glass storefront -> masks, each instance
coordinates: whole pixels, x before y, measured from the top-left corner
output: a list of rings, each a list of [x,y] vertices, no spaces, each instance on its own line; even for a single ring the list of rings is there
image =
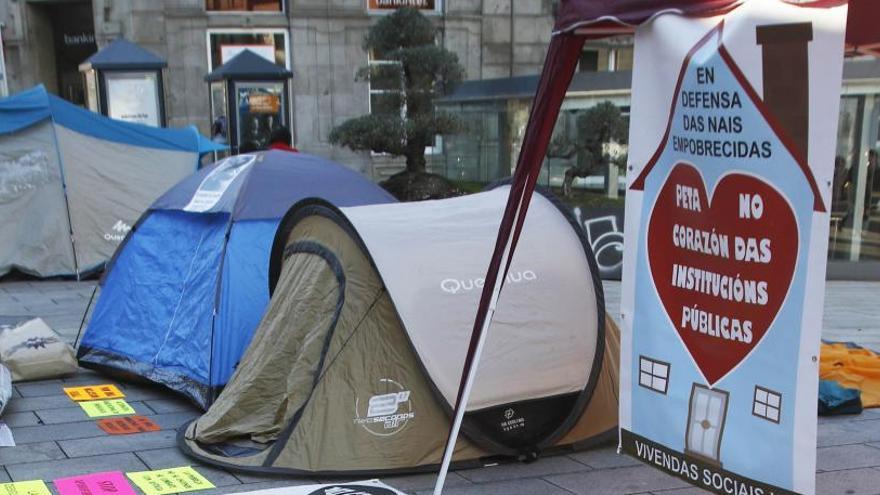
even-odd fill
[[[880,149],[880,87],[845,87],[840,109],[837,152],[834,171],[828,259],[835,265],[864,266],[864,262],[880,262],[880,171],[877,166]],[[512,174],[522,141],[531,101],[526,98],[476,100],[440,105],[442,109],[457,115],[465,126],[460,134],[444,137],[444,153],[432,157],[431,170],[454,181],[483,184],[507,177]],[[607,222],[610,210],[621,225],[626,180],[624,167],[619,166],[625,158],[626,146],[622,144],[605,147],[606,156],[600,166],[586,167],[582,149],[572,145],[579,131],[578,121],[588,109],[602,102],[602,98],[569,95],[558,118],[538,183],[553,190],[581,216],[587,227],[597,213]],[[628,121],[628,95],[609,98]],[[570,190],[562,189],[567,173],[577,175]],[[840,273],[855,273],[851,268]],[[872,278],[878,275],[861,275]]]
[[[880,148],[880,94],[849,94],[842,97],[838,134],[837,152],[835,163],[829,245],[829,259],[845,261],[880,261],[880,174],[877,170],[877,154]]]

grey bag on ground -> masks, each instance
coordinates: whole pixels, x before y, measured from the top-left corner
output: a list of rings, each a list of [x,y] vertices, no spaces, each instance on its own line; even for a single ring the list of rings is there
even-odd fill
[[[78,368],[72,347],[68,344],[40,318],[35,318],[13,328],[6,329],[0,332],[0,362],[8,368],[13,382],[29,380],[47,379],[76,373]]]

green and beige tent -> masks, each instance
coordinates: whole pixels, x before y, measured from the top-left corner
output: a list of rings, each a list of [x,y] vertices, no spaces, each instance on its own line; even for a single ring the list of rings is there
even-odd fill
[[[224,391],[207,412],[180,431],[180,447],[198,460],[233,469],[294,474],[366,474],[417,471],[435,468],[442,455],[485,270],[508,192],[506,185],[483,193],[447,200],[341,208],[314,199],[298,203],[287,213],[275,237],[270,268],[271,301],[250,345]],[[533,201],[486,343],[453,461],[457,467],[476,466],[504,457],[527,459],[539,455],[584,448],[616,436],[619,332],[605,316],[602,289],[592,252],[568,210],[544,195]]]

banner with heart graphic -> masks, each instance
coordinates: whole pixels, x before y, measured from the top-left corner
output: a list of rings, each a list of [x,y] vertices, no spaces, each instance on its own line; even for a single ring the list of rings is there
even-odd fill
[[[725,494],[814,494],[815,486],[817,368],[829,219],[828,206],[836,140],[836,122],[840,93],[845,5],[830,1],[810,8],[776,0],[748,2],[714,18],[689,18],[675,14],[661,15],[636,30],[623,265],[620,415],[621,446],[625,452],[708,491]]]

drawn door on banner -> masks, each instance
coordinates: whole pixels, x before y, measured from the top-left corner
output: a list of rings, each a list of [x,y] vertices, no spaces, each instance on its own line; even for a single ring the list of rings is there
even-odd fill
[[[624,268],[624,309],[630,334],[623,339],[621,414],[621,443],[624,451],[691,483],[717,493],[760,495],[813,492],[815,431],[804,433],[803,411],[815,412],[815,375],[800,371],[818,346],[819,322],[805,320],[806,300],[815,300],[817,268],[824,279],[825,232],[816,226],[827,225],[827,209],[813,170],[807,160],[810,145],[818,145],[823,156],[834,151],[826,142],[810,143],[810,91],[827,91],[829,98],[839,99],[839,78],[826,89],[811,87],[810,54],[816,28],[806,9],[774,2],[751,2],[730,12],[692,46],[676,71],[675,91],[661,96],[671,102],[666,130],[629,187],[635,201],[627,200],[627,250],[635,250]],[[827,24],[820,23],[820,43],[828,43]],[[634,105],[632,134],[639,132],[638,108]],[[790,17],[772,10],[799,13]],[[821,251],[820,264],[811,253]],[[777,22],[759,21],[764,16]]]

